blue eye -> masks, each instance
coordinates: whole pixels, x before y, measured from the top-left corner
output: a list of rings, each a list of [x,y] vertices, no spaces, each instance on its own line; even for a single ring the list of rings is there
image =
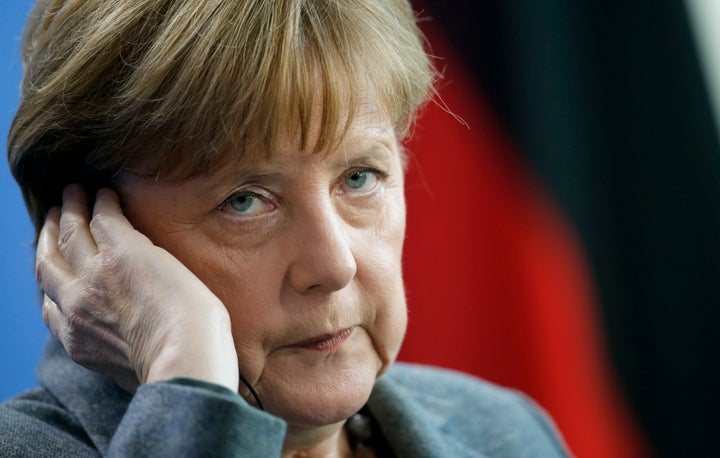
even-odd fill
[[[344,181],[344,186],[352,192],[365,191],[373,189],[378,180],[378,172],[367,169],[355,171],[346,177]]]
[[[272,204],[266,201],[263,197],[251,192],[240,192],[230,196],[222,205],[223,208],[229,209],[238,214],[245,216],[253,216],[268,211],[272,206]]]
[[[233,209],[239,212],[244,213],[249,211],[252,207],[256,200],[256,197],[249,195],[237,195],[232,198],[229,203]]]

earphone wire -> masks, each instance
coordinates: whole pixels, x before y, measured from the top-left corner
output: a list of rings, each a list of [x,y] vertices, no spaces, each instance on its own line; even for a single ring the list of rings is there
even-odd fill
[[[239,377],[239,378],[242,382],[248,389],[253,397],[256,403],[258,408],[263,411],[265,410],[259,396],[253,387],[241,373],[238,373]]]

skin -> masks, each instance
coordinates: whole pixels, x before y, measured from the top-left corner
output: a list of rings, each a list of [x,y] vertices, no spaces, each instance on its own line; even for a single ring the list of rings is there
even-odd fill
[[[100,190],[91,216],[84,191],[77,185],[66,189],[63,208],[50,211],[38,245],[37,278],[48,297],[43,304],[43,317],[76,362],[115,378],[125,388],[179,376],[193,377],[226,386],[253,402],[238,381],[238,370],[252,383],[268,411],[288,421],[288,432],[284,448],[286,456],[342,456],[349,452],[342,424],[366,402],[376,380],[395,359],[405,332],[407,319],[401,269],[402,247],[405,229],[402,155],[392,127],[376,112],[359,115],[340,145],[325,154],[299,150],[288,140],[270,160],[231,159],[219,170],[179,182],[153,180],[122,172],[118,177],[116,191]]]

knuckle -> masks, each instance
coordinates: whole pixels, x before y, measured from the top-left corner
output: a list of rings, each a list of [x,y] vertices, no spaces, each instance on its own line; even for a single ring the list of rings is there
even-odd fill
[[[52,325],[50,318],[50,307],[53,307],[52,306],[48,301],[47,299],[43,301],[41,308],[41,312],[42,318],[48,328],[50,328]]]
[[[77,310],[78,313],[83,313],[91,317],[96,313],[100,313],[105,305],[107,297],[105,293],[105,289],[102,285],[96,284],[92,284],[82,288],[80,295],[82,307]]]
[[[65,327],[65,332],[70,342],[74,342],[77,338],[80,331],[83,327],[82,319],[76,311],[71,311],[66,314]]]
[[[82,331],[84,327],[81,319],[77,315],[71,314],[66,317],[64,329],[63,329],[60,337],[66,351],[73,361],[80,364],[87,358],[86,352],[85,337]]]
[[[132,257],[129,252],[129,249],[123,244],[118,244],[100,252],[98,258],[103,271],[110,277],[109,280],[113,282],[118,282],[124,275],[128,263]]]
[[[93,359],[91,352],[93,345],[87,345],[97,337],[99,330],[96,322],[98,315],[102,313],[103,298],[99,291],[92,287],[75,288],[76,293],[70,297],[66,297],[63,308],[63,321],[57,325],[61,328],[53,331],[63,344],[67,353],[73,361],[86,367]],[[43,314],[47,313],[43,306]]]
[[[38,252],[36,255],[35,264],[35,278],[38,283],[42,286],[45,278],[45,273],[49,266],[50,262],[47,255],[43,253]]]
[[[106,215],[102,213],[98,213],[90,220],[89,225],[92,232],[105,233],[112,229],[112,225],[111,219]]]
[[[72,242],[73,236],[77,233],[80,228],[80,222],[72,220],[68,221],[61,225],[59,232],[58,239],[58,247],[63,253]]]

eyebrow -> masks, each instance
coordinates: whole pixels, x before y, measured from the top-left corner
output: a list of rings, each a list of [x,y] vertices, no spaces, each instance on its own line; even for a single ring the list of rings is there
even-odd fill
[[[392,143],[398,143],[392,134],[393,130],[389,128],[368,128],[365,132],[369,134],[367,144],[363,147],[358,149],[341,145],[338,149],[341,154],[330,163],[330,167],[339,168],[361,163],[382,161],[384,163],[390,163],[395,153]],[[266,161],[244,161],[240,159],[229,163],[229,170],[216,176],[212,183],[207,186],[206,190],[212,190],[232,184],[254,182],[281,181],[287,174],[273,169],[273,159]],[[292,154],[305,154],[298,151]],[[327,158],[334,153],[329,152]],[[396,148],[401,148],[399,144]],[[401,150],[396,153],[401,154]],[[325,153],[316,153],[321,155]]]
[[[370,147],[365,149],[361,152],[357,154],[345,154],[334,163],[333,166],[341,166],[345,167],[365,163],[376,163],[379,161],[383,164],[389,165],[392,162],[394,153],[392,149],[386,145],[375,143]]]
[[[232,188],[242,183],[251,183],[278,182],[282,180],[285,174],[275,171],[259,171],[253,167],[237,167],[226,173],[221,174],[215,177],[207,186],[204,192],[210,191],[213,192],[225,193],[230,190],[227,188]]]

